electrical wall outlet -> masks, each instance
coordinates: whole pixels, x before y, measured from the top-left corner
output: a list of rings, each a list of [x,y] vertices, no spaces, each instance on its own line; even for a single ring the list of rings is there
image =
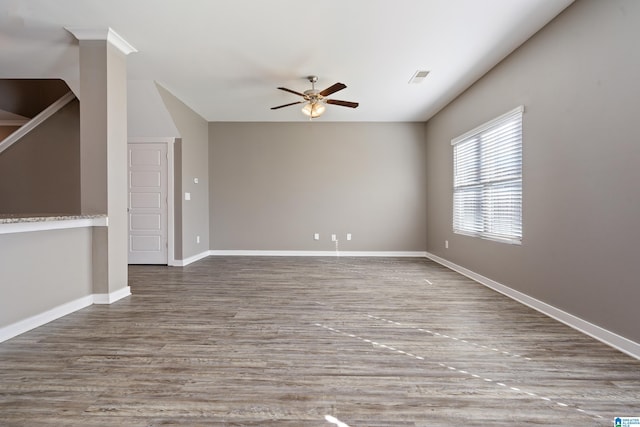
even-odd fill
[[[314,240],[320,240],[320,234],[318,233],[314,233],[314,237],[313,235]]]
[[[448,240],[445,240],[445,249],[448,249],[449,248],[449,244]]]
[[[347,233],[346,235],[346,239],[349,241],[352,240],[352,235],[351,233]]]
[[[336,234],[332,234],[331,237],[331,241],[333,242],[337,241],[337,237]]]
[[[200,242],[200,236],[198,236],[200,235],[196,236],[196,243],[199,244]]]

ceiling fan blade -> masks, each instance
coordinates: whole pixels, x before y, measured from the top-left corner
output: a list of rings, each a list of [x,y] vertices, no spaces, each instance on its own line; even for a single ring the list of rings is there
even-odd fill
[[[345,84],[341,83],[335,83],[335,84],[327,88],[320,92],[318,94],[324,97],[328,96],[334,93],[347,87]]]
[[[305,95],[301,93],[297,92],[287,88],[282,87],[278,87],[278,89],[294,94],[304,97],[305,97]]]
[[[271,107],[272,110],[274,110],[290,106],[303,103],[306,101],[297,101],[299,102],[295,102],[282,105],[274,107]]]
[[[353,108],[357,108],[359,105],[359,103],[355,102],[343,101],[339,100],[327,99],[326,102],[328,104],[336,105]]]

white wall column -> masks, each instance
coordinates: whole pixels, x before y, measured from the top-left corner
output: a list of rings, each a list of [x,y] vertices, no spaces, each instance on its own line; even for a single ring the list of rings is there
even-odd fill
[[[109,28],[96,30],[90,29],[67,28],[79,40],[80,86],[81,203],[82,214],[108,214],[108,227],[104,230],[96,230],[102,236],[94,235],[93,260],[94,293],[112,293],[127,286],[127,247],[128,231],[127,208],[127,91],[126,56],[136,50]]]

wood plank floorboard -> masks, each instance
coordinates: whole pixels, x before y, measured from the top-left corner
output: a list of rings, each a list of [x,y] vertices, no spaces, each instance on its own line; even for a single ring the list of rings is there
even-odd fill
[[[351,427],[402,426],[612,426],[614,416],[640,416],[640,362],[427,259],[387,258],[210,257],[186,267],[130,266],[129,279],[133,295],[111,305],[93,305],[0,344],[0,426],[335,426],[324,417],[331,416]]]

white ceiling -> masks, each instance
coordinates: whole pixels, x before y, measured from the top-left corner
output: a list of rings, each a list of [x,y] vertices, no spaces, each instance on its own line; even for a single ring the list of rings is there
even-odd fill
[[[0,78],[65,78],[73,87],[78,79],[78,43],[63,27],[99,29],[111,28],[139,51],[127,56],[129,80],[156,81],[209,121],[305,121],[298,105],[273,111],[270,107],[300,100],[298,96],[275,89],[281,85],[300,92],[310,87],[304,76],[319,75],[318,89],[322,89],[336,82],[344,82],[348,87],[329,98],[360,102],[358,109],[329,105],[321,121],[424,121],[428,119],[569,5],[573,0],[326,0],[316,2],[295,0],[0,0]],[[415,71],[424,69],[431,72],[421,85],[407,83]]]

